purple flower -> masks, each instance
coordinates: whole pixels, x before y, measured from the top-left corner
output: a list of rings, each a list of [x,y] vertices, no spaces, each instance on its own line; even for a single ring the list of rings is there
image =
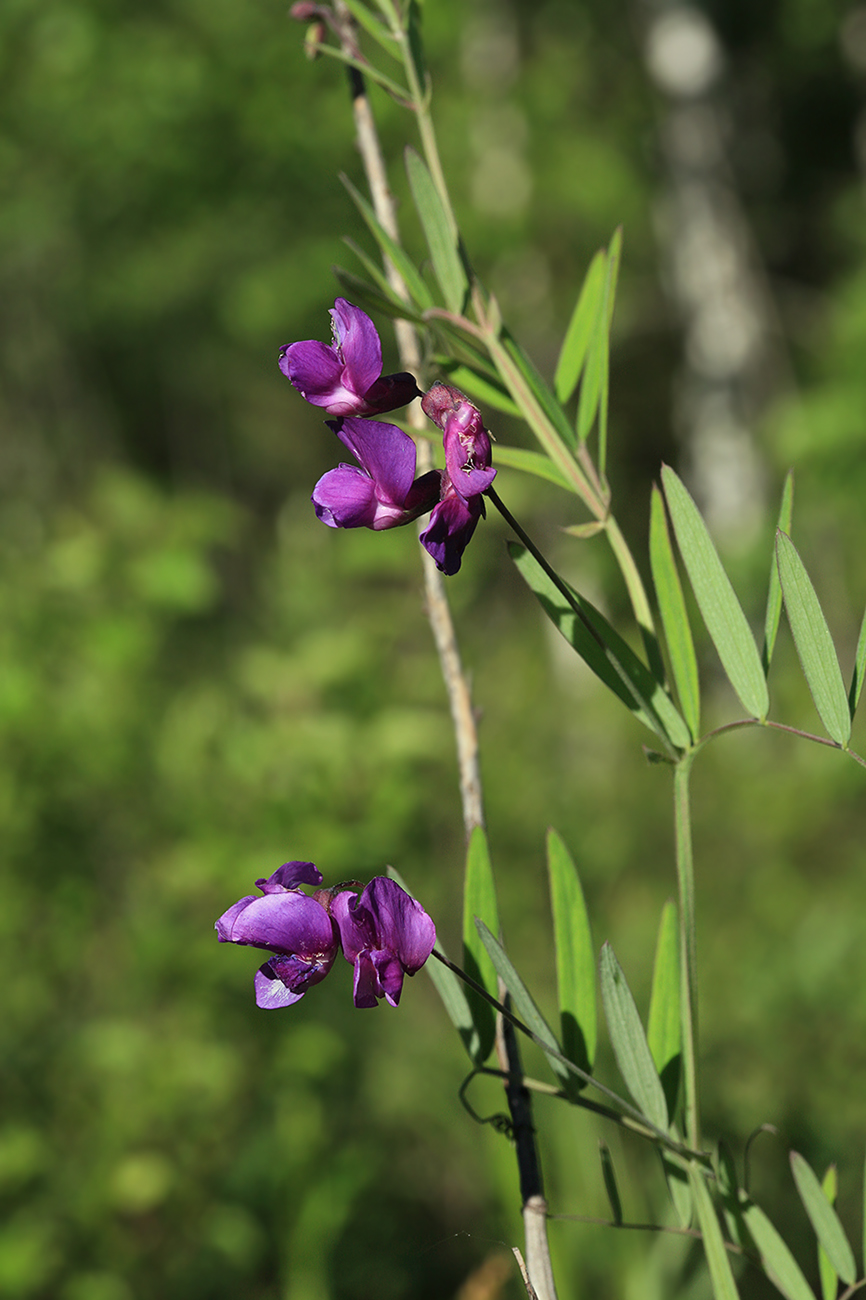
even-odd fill
[[[431,509],[440,498],[441,474],[436,470],[415,479],[416,447],[411,438],[393,425],[370,420],[348,417],[340,420],[327,422],[343,443],[355,456],[361,467],[342,464],[325,474],[316,484],[312,497],[317,517],[331,528],[365,527],[380,530],[405,524]]]
[[[387,877],[375,877],[360,894],[343,890],[333,899],[333,914],[339,929],[344,955],[354,966],[354,1003],[357,1008],[373,1007],[382,996],[395,1008],[399,1002],[405,974],[413,975],[428,959],[435,943],[436,936],[434,923],[422,907],[394,882]]]
[[[491,467],[491,439],[483,424],[480,413],[458,388],[436,381],[421,401],[422,410],[442,430],[448,474],[456,492],[466,501],[487,491],[496,475],[496,470]]]
[[[484,503],[481,495],[474,495],[467,500],[457,493],[446,473],[443,479],[442,499],[433,509],[428,525],[418,539],[434,559],[438,568],[448,576],[455,574],[461,566],[462,555],[473,534],[479,519],[484,515]]]
[[[313,340],[286,345],[280,349],[280,368],[307,401],[337,416],[368,416],[384,413],[406,405],[420,394],[414,377],[406,372],[382,377],[381,343],[375,327],[367,314],[340,297],[331,311],[333,342],[330,346]]]
[[[289,862],[280,867],[271,877],[256,882],[263,896],[245,896],[225,912],[214,925],[219,941],[253,946],[275,954],[258,971],[255,978],[255,993],[258,1006],[269,1009],[291,1005],[299,1000],[308,988],[324,979],[334,962],[339,944],[338,932],[329,911],[317,897],[305,894],[297,887],[302,884],[319,885],[322,875],[311,862]],[[320,891],[329,899],[328,891]]]

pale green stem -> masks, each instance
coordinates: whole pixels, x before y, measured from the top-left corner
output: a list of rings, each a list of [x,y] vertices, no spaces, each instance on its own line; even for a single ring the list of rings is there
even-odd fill
[[[680,987],[683,1079],[686,1143],[694,1150],[700,1150],[700,1117],[697,1066],[698,1011],[697,1000],[696,937],[694,895],[694,875],[689,790],[689,783],[693,754],[689,753],[678,762],[674,769],[674,813],[676,858],[679,900],[680,970]]]

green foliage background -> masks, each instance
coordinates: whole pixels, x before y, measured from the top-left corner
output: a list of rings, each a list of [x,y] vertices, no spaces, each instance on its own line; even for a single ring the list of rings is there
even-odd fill
[[[456,951],[463,847],[447,708],[425,625],[414,535],[335,534],[317,524],[308,502],[312,483],[334,460],[333,439],[275,369],[277,347],[296,338],[325,337],[342,232],[366,242],[336,172],[359,176],[341,70],[304,61],[300,29],[265,0],[169,0],[144,7],[113,0],[7,0],[0,10],[0,979],[1,996],[0,1295],[53,1300],[440,1298],[453,1295],[472,1270],[519,1238],[516,1180],[505,1141],[469,1122],[455,1096],[466,1065],[423,974],[407,986],[400,1011],[354,1012],[345,967],[290,1013],[259,1014],[252,1003],[253,954],[215,946],[213,919],[284,859],[312,858],[332,881],[400,868]],[[427,0],[425,22],[446,160],[467,242],[516,331],[548,373],[586,261],[621,220],[626,238],[613,362],[612,445],[619,513],[640,545],[660,458],[675,459],[669,397],[681,341],[660,286],[651,212],[659,191],[658,105],[640,60],[641,9],[622,4]],[[777,736],[751,735],[720,743],[702,759],[695,787],[704,1085],[710,1129],[736,1145],[765,1120],[780,1126],[785,1141],[762,1138],[753,1155],[753,1185],[795,1241],[801,1226],[784,1154],[790,1143],[819,1165],[839,1159],[843,1218],[858,1216],[866,993],[863,775],[836,755]],[[798,386],[761,431],[771,475],[798,466],[795,531],[849,668],[863,606],[866,266],[855,134],[864,88],[839,54],[844,4],[783,0],[769,8],[717,0],[710,10],[728,46],[732,158],[779,308]],[[480,709],[490,830],[509,951],[543,998],[553,981],[542,846],[549,821],[566,836],[583,875],[598,944],[610,937],[644,1007],[659,909],[673,888],[668,774],[644,764],[638,731],[552,644],[490,518],[450,586]],[[566,1222],[552,1229],[564,1292],[576,1296],[703,1294],[684,1248]],[[593,1122],[538,1105],[553,1210],[606,1215]],[[602,550],[561,540],[562,500],[503,471],[502,491],[582,587],[616,613],[624,602]],[[522,142],[524,201],[490,206],[472,199],[500,131]],[[661,1178],[636,1147],[612,1141],[630,1219],[665,1214]],[[760,619],[772,526],[731,563],[751,614]],[[792,723],[818,725],[784,635],[775,689]],[[749,172],[747,145],[759,131],[771,132],[784,164],[768,177]],[[387,148],[401,148],[407,122],[381,95],[375,99]],[[516,62],[497,65],[478,33],[510,31]],[[502,1106],[493,1084],[473,1094],[481,1111]],[[721,721],[734,707],[721,688],[710,705]]]

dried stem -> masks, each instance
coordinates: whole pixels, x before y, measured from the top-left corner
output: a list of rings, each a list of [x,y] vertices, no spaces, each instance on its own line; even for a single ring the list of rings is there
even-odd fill
[[[448,697],[456,740],[463,819],[467,840],[475,826],[484,826],[484,817],[477,730],[468,679],[463,669],[443,579],[431,556],[422,549],[422,558],[427,616],[433,633]],[[399,233],[393,196],[389,188],[384,160],[363,78],[358,70],[350,67],[349,74],[356,134],[376,216],[391,238],[399,243]],[[422,358],[417,332],[408,320],[396,320],[395,331],[402,366],[422,380]],[[341,43],[345,52],[349,53],[357,47],[352,35],[354,21],[345,6],[338,0],[335,10],[340,17]],[[389,283],[402,301],[409,301],[406,287],[397,269],[386,257],[383,264]],[[422,473],[432,467],[432,451],[425,439],[418,440],[418,465]],[[425,428],[425,417],[416,404],[408,411],[408,424],[415,429]]]

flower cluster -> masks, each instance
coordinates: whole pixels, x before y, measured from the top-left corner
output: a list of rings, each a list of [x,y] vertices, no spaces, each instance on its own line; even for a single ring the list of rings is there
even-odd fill
[[[330,527],[384,529],[401,526],[430,511],[430,522],[419,538],[442,572],[450,575],[458,572],[463,552],[484,512],[483,496],[497,473],[491,466],[491,442],[478,410],[458,389],[437,381],[422,398],[422,410],[442,430],[447,468],[416,477],[416,448],[413,440],[396,426],[369,418],[396,409],[421,395],[413,376],[403,373],[382,377],[381,343],[374,325],[363,311],[339,297],[331,311],[333,340],[330,346],[311,339],[285,346],[280,351],[280,368],[307,401],[340,418],[326,422],[359,464],[341,464],[321,477],[311,496],[318,518]]]
[[[262,896],[245,895],[214,923],[219,941],[251,946],[273,953],[255,975],[255,993],[257,1005],[268,1010],[291,1005],[328,974],[340,948],[354,968],[354,1004],[360,1008],[374,1007],[383,996],[395,1008],[399,1003],[404,976],[416,973],[429,957],[436,939],[434,923],[422,907],[391,879],[377,876],[363,889],[355,882],[306,894],[300,885],[321,886],[322,875],[313,863],[293,861],[282,866],[268,878],[255,881]]]

